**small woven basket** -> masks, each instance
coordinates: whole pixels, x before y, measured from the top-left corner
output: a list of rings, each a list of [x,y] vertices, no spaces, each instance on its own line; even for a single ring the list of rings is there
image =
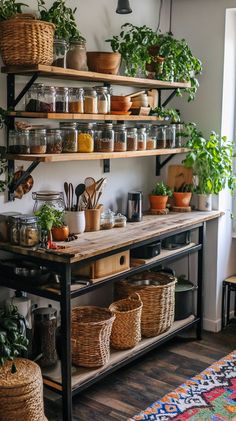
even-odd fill
[[[17,370],[15,373],[11,373],[12,361],[7,361],[0,369],[0,421],[14,421],[18,420],[27,421],[47,421],[47,420],[44,414],[43,391],[43,382],[40,368],[37,364],[29,360],[19,358],[14,361]]]
[[[168,330],[172,325],[174,321],[175,299],[175,288],[176,278],[173,276],[168,274],[155,272],[145,272],[140,275],[128,280],[117,282],[116,288],[119,298],[127,297],[137,291],[143,303],[141,322],[141,332],[143,337],[154,337]]]
[[[93,306],[88,306],[84,307],[77,307],[72,310],[72,329],[71,338],[72,344],[72,361],[74,365],[86,367],[97,367],[105,365],[109,361],[110,353],[110,339],[112,327],[115,317],[109,309]]]
[[[109,307],[110,311],[116,316],[112,327],[111,340],[111,344],[113,348],[118,349],[129,349],[135,347],[141,339],[141,317],[142,309],[143,305],[139,295],[136,293],[127,298],[113,303]]]
[[[51,65],[53,61],[53,46],[54,32],[55,28],[54,24],[38,20],[35,19],[34,15],[28,14],[18,14],[14,18],[0,22],[0,50],[3,62],[6,65],[34,65],[38,64]]]

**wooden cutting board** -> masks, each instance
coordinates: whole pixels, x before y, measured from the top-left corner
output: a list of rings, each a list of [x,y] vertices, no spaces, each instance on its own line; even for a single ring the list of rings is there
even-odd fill
[[[168,168],[168,173],[167,182],[168,186],[174,189],[175,187],[178,188],[184,183],[187,184],[192,184],[193,175],[192,170],[193,169],[186,168],[182,165],[169,165]]]

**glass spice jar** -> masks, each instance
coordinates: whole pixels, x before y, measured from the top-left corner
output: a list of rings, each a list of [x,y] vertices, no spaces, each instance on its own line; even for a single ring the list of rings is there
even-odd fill
[[[87,63],[86,44],[84,41],[80,40],[72,40],[74,41],[70,41],[69,48],[66,58],[67,68],[83,71],[87,71],[88,70]]]
[[[46,307],[44,308],[38,308],[34,310],[34,324],[33,347],[33,352],[35,357],[41,355],[38,362],[41,367],[49,367],[54,365],[57,361],[56,340],[57,318],[57,310],[51,307]]]
[[[78,152],[87,153],[93,152],[94,150],[94,136],[93,123],[80,123],[78,127]]]
[[[69,88],[69,103],[68,108],[70,113],[84,113],[84,92],[83,88]]]
[[[78,151],[78,138],[77,123],[73,122],[60,122],[60,127],[62,135],[62,144],[63,152],[68,153],[74,153]]]
[[[156,149],[156,145],[157,133],[156,126],[151,126],[148,131],[147,135],[147,139],[146,148],[147,150],[151,150]]]
[[[178,123],[180,124],[176,124],[176,147],[184,147],[187,141],[186,135],[185,137],[184,134],[184,124],[182,123]]]
[[[126,151],[127,149],[127,133],[126,126],[123,124],[116,124],[114,127],[114,151],[117,152]]]
[[[120,213],[119,212],[116,216],[115,214],[115,219],[114,228],[118,228],[125,227],[126,225],[127,220],[126,216],[125,216]]]
[[[47,150],[47,146],[46,129],[31,129],[29,132],[29,140],[30,154],[45,154]]]
[[[98,86],[100,87],[95,87],[97,94],[97,103],[98,113],[101,114],[106,114],[109,112],[108,109],[108,104],[107,89],[106,87]]]
[[[58,67],[66,68],[66,57],[68,49],[68,45],[66,41],[62,39],[58,39],[56,38],[54,39],[53,48],[53,61],[52,65]]]
[[[26,154],[30,153],[29,140],[29,130],[25,130],[19,131],[10,130],[9,133],[9,144],[8,149],[9,153],[16,154]]]
[[[56,90],[56,112],[61,113],[67,113],[68,111],[68,88],[66,87],[57,87]]]
[[[139,127],[137,131],[138,139],[138,149],[139,151],[146,150],[146,140],[147,136],[146,132],[146,128],[142,127],[140,127],[140,129]]]
[[[11,244],[19,245],[20,243],[20,215],[15,215],[17,216],[13,216],[9,217],[9,226],[10,240]]]
[[[114,227],[115,223],[114,212],[112,212],[109,208],[108,211],[101,214],[100,221],[100,229],[112,229]]]
[[[47,153],[50,154],[58,154],[62,153],[62,139],[61,130],[59,129],[47,129],[46,133],[47,139]]]
[[[176,130],[176,126],[173,124],[172,124],[166,127],[166,148],[175,148]]]
[[[22,246],[29,247],[33,247],[39,244],[39,232],[37,224],[37,218],[33,216],[29,215],[25,215],[21,217],[19,222],[20,224],[20,245]]]
[[[38,89],[38,95],[39,107],[38,111],[48,113],[57,111],[56,110],[56,91],[54,87],[50,86],[43,86],[42,88]]]
[[[157,126],[157,130],[156,128],[157,134],[157,149],[161,149],[166,148],[166,126]]]
[[[25,111],[30,112],[38,112],[39,110],[39,101],[38,96],[44,86],[42,83],[34,83],[25,95]]]
[[[128,127],[130,128],[127,128],[127,151],[136,151],[138,147],[138,143],[137,128],[132,127]]]
[[[95,89],[91,88],[84,88],[84,113],[89,114],[97,114],[98,112],[98,104],[97,93]]]
[[[114,150],[114,132],[112,123],[102,123],[101,125],[97,124],[95,134],[95,151],[98,152],[113,152]]]
[[[10,218],[13,216],[18,216],[21,214],[18,212],[6,212],[0,214],[0,241],[3,242],[9,242],[10,240]]]

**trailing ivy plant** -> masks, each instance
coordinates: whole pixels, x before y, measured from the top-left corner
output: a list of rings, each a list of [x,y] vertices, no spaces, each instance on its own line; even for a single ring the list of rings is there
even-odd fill
[[[17,0],[0,0],[0,21],[8,20],[9,19],[13,18],[16,14],[21,13],[22,13],[22,7],[27,7],[29,6],[24,3],[18,2],[15,1]]]
[[[233,169],[233,159],[234,155],[232,142],[227,140],[226,136],[221,136],[213,131],[207,139],[203,137],[202,133],[197,129],[195,124],[192,123],[186,126],[186,134],[189,138],[186,145],[192,150],[186,155],[186,158],[181,162],[188,168],[192,168],[194,176],[197,176],[197,193],[206,194],[217,194],[227,186],[232,191],[236,185],[236,178]]]
[[[169,109],[162,107],[157,107],[153,109],[152,109],[150,113],[150,115],[155,115],[159,117],[159,118],[163,118],[165,120],[169,120],[174,123],[176,123],[180,122],[180,113],[178,110],[174,109]]]
[[[152,195],[163,196],[167,196],[171,197],[172,195],[172,191],[170,187],[164,183],[163,182],[159,182],[158,184],[157,182],[151,193]]]

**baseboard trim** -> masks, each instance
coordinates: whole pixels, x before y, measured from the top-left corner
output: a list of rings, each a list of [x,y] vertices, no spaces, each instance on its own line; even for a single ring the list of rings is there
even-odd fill
[[[219,333],[217,332],[221,331],[221,327],[222,323],[221,322],[221,318],[216,320],[206,319],[208,318],[203,318],[203,329],[207,331],[209,331],[215,333]],[[234,313],[233,309],[230,313],[230,318],[232,318],[234,317]]]

